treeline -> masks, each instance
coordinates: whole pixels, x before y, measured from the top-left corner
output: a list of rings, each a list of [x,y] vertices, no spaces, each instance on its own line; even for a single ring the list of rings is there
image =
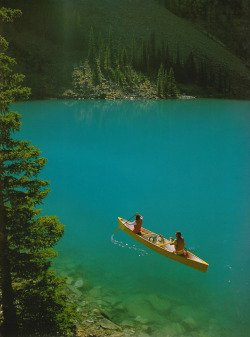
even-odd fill
[[[155,75],[161,68],[161,64],[165,68],[167,68],[172,77],[174,77],[179,86],[187,87],[196,85],[207,93],[212,92],[216,92],[217,95],[225,94],[229,94],[230,90],[230,76],[221,68],[217,68],[211,64],[206,58],[201,59],[195,56],[195,54],[191,51],[187,57],[183,56],[178,45],[175,54],[169,50],[168,44],[163,41],[159,44],[156,43],[155,33],[151,33],[149,41],[146,44],[143,40],[141,46],[135,53],[135,69],[139,69],[150,76]]]
[[[96,39],[93,29],[91,29],[89,38],[88,53],[86,60],[78,67],[73,71],[73,91],[66,91],[67,96],[85,98],[135,98],[154,99],[158,97],[165,98],[175,98],[179,96],[179,91],[176,86],[173,69],[169,69],[172,79],[163,94],[156,90],[157,73],[160,66],[156,63],[155,40],[151,40],[147,44],[143,42],[139,51],[136,48],[136,43],[134,37],[132,40],[131,48],[127,48],[123,46],[121,41],[115,42],[113,38],[112,28],[110,27],[108,38],[104,40],[101,35]]]
[[[246,61],[250,56],[250,50],[245,42],[248,40],[250,7],[249,1],[241,0],[154,0],[178,16],[182,17],[198,24],[205,30],[210,37],[220,39],[231,50],[237,55],[243,57]]]
[[[131,47],[124,46],[121,41],[115,42],[113,38],[112,28],[110,28],[108,37],[105,41],[100,34],[96,37],[92,28],[90,32],[87,58],[73,71],[73,91],[69,90],[64,94],[68,97],[93,98],[144,98],[148,99],[157,98],[177,98],[180,94],[180,86],[189,92],[189,87],[197,87],[198,94],[203,91],[206,95],[210,93],[217,96],[230,94],[230,83],[229,76],[220,68],[216,68],[209,63],[206,59],[200,60],[191,52],[185,59],[182,55],[178,46],[175,54],[171,53],[167,44],[163,41],[158,45],[156,41],[155,34],[151,33],[148,41],[143,40],[139,42],[133,37],[131,40]]]
[[[242,0],[154,0],[163,5],[168,9],[183,17],[194,19],[202,18],[208,21],[212,19],[211,15],[216,9],[217,13],[218,18],[221,12],[231,16],[234,15],[238,16],[242,15],[244,10],[246,7],[246,1]]]

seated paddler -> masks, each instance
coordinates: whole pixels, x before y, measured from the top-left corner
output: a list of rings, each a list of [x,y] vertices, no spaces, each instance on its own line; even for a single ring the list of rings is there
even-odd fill
[[[141,230],[143,219],[143,217],[138,213],[136,213],[135,216],[135,221],[130,224],[134,226],[133,232],[139,235],[141,235]]]
[[[183,255],[185,252],[185,243],[184,239],[181,235],[181,232],[179,231],[178,230],[175,234],[175,239],[176,240],[172,241],[172,237],[170,237],[170,242],[167,244],[174,245],[175,247],[175,253],[178,255]]]

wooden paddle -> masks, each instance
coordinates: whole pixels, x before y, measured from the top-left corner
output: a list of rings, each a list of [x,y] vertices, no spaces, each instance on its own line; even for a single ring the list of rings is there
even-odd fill
[[[117,232],[119,229],[120,231],[120,229],[122,225],[120,225],[112,232]],[[134,214],[130,219],[126,220],[127,221],[123,224],[125,224],[134,217],[136,216]]]

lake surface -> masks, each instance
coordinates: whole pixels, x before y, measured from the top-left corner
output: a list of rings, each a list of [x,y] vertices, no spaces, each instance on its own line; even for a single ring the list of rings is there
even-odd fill
[[[42,155],[48,159],[48,163],[41,176],[51,181],[52,191],[45,201],[42,213],[58,216],[61,222],[66,225],[66,233],[58,247],[59,254],[57,264],[68,273],[85,280],[86,290],[92,290],[93,299],[96,293],[104,301],[112,298],[113,302],[110,312],[113,321],[120,325],[124,320],[151,326],[151,336],[230,337],[247,337],[250,327],[249,266],[250,246],[249,242],[250,196],[249,176],[250,168],[249,148],[250,142],[250,101],[204,100],[155,101],[119,101],[115,102],[97,101],[39,101],[16,104],[13,108],[23,114],[22,132],[18,137],[31,141],[42,150]],[[137,212],[142,214],[145,227],[166,237],[174,236],[176,230],[180,230],[185,239],[187,247],[194,250],[196,254],[210,264],[206,274],[177,263],[151,251],[133,240],[120,230],[114,234],[118,216],[128,219]]]

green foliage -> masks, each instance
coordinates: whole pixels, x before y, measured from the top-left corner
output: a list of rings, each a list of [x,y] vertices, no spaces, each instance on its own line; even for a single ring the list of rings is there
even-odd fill
[[[53,248],[64,233],[64,227],[55,216],[40,216],[40,211],[37,206],[41,204],[49,192],[49,182],[38,178],[39,173],[47,163],[46,159],[40,157],[41,153],[39,149],[26,141],[21,141],[13,138],[13,134],[21,130],[21,117],[17,112],[9,111],[10,105],[18,100],[28,98],[30,90],[22,85],[24,76],[13,72],[16,61],[5,54],[9,45],[1,36],[0,71],[0,202],[0,288],[3,317],[2,331],[3,337],[11,337],[21,335],[41,336],[45,335],[60,336],[75,332],[74,315],[74,309],[67,303],[66,296],[62,289],[65,281],[56,277],[54,273],[50,272],[51,259],[55,257],[56,253]],[[10,22],[21,12],[8,10],[1,8],[0,17]]]
[[[19,323],[23,335],[31,335],[31,331],[33,336],[70,336],[75,329],[74,325],[75,307],[70,304],[64,290],[65,284],[65,279],[56,277],[54,273],[48,271],[35,280],[31,279],[15,286],[15,291],[19,301],[18,311]]]
[[[161,44],[157,44],[155,34],[151,33],[148,41],[143,40],[139,43],[133,36],[130,48],[124,46],[120,39],[117,44],[113,41],[112,30],[110,27],[108,39],[105,41],[99,33],[98,44],[95,43],[95,38],[92,28],[90,32],[88,57],[81,66],[76,68],[73,73],[73,90],[65,91],[65,97],[74,98],[145,98],[149,99],[160,98],[177,98],[180,94],[179,85],[195,87],[207,94],[210,92],[216,92],[216,95],[230,95],[230,76],[225,72],[223,68],[218,69],[211,66],[207,59],[198,60],[192,51],[185,59],[181,53],[181,49],[178,45],[175,55],[170,52],[168,47],[162,40]],[[159,72],[161,65],[165,70]]]
[[[157,96],[161,98],[177,98],[180,94],[178,89],[177,88],[175,80],[173,68],[171,67],[169,71],[169,75],[166,68],[165,70],[162,63],[161,65],[158,72],[157,83]]]
[[[121,41],[119,41],[116,48],[112,35],[112,29],[110,28],[108,39],[106,44],[100,35],[98,39],[98,50],[95,49],[95,39],[92,28],[90,32],[88,57],[82,65],[74,70],[73,75],[73,91],[66,91],[65,97],[76,98],[143,98],[150,99],[159,97],[163,98],[176,97],[178,96],[173,94],[169,95],[167,91],[167,75],[164,70],[162,76],[164,79],[161,84],[159,78],[155,80],[158,63],[162,60],[164,62],[169,59],[168,51],[163,48],[161,55],[157,55],[156,46],[155,35],[151,34],[150,39],[147,43],[143,40],[138,52],[136,46],[136,42],[134,38],[132,39],[131,50],[125,47],[121,47]],[[161,85],[161,89],[159,89],[159,85]]]
[[[250,57],[249,48],[247,48],[245,43],[248,39],[248,25],[250,10],[249,2],[244,0],[168,0],[155,0],[163,6],[177,15],[193,22],[197,22],[202,28],[204,34],[206,32],[209,37],[221,40],[229,49],[233,50],[235,54],[240,56],[246,60]]]
[[[167,90],[167,95],[172,98],[174,98],[178,97],[179,93],[179,91],[176,86],[176,82],[175,80],[173,68],[171,66],[168,77]]]
[[[195,61],[193,53],[191,52],[185,62],[184,67],[185,67],[186,79],[183,80],[190,83],[195,83],[197,79],[197,73]]]
[[[162,97],[163,99],[164,95],[164,71],[163,64],[161,64],[161,65],[158,72],[157,81],[157,95],[158,97]]]
[[[130,48],[124,46],[120,39],[117,44],[113,39],[112,28],[110,28],[108,37],[106,42],[99,33],[98,43],[96,45],[93,29],[90,31],[88,56],[81,66],[76,68],[73,74],[73,90],[65,92],[65,97],[76,98],[144,98],[150,99],[158,97],[161,98],[177,98],[180,94],[179,86],[198,88],[199,92],[207,94],[215,92],[217,96],[230,95],[230,74],[227,74],[222,67],[218,68],[212,66],[206,58],[199,60],[192,51],[187,57],[183,57],[181,50],[181,46],[178,45],[175,54],[171,53],[168,46],[162,41],[158,45],[154,33],[150,34],[148,41],[142,40],[139,42],[132,38]],[[145,90],[145,83],[150,83],[149,87]],[[159,72],[162,64],[164,70]]]
[[[28,88],[21,87],[22,81],[23,83],[24,76],[20,74],[13,74],[13,70],[12,70],[16,63],[14,59],[9,57],[4,53],[7,49],[7,44],[3,38],[1,40],[1,45],[4,49],[2,53],[0,53],[0,73],[1,77],[0,86],[0,109],[2,112],[6,112],[9,105],[17,100],[19,100],[27,98],[30,92]]]
[[[22,13],[20,10],[16,9],[8,9],[4,7],[1,7],[0,12],[0,20],[7,22],[13,22],[14,19],[19,17],[23,14]]]
[[[163,25],[156,25],[157,18],[153,6],[159,9],[159,4],[148,6],[148,10],[153,9],[150,17],[152,21],[152,30],[143,29],[146,21],[140,16],[134,27],[135,38],[128,36],[130,31],[129,20],[116,31],[113,26],[112,40],[115,54],[118,54],[116,42],[118,31],[124,38],[122,47],[125,45],[130,64],[135,72],[142,73],[148,77],[150,81],[156,83],[157,73],[161,63],[169,70],[172,65],[178,86],[183,86],[195,94],[196,90],[201,88],[199,82],[199,71],[201,62],[207,63],[206,56],[206,44],[210,38],[219,44],[214,48],[218,59],[209,58],[215,68],[208,70],[208,84],[202,87],[203,94],[208,96],[211,88],[213,97],[217,94],[217,83],[219,79],[219,69],[215,67],[217,63],[221,65],[222,79],[222,92],[225,96],[230,87],[228,78],[232,78],[231,82],[234,87],[231,94],[231,98],[236,87],[245,92],[243,81],[237,81],[241,76],[240,64],[235,64],[235,69],[229,70],[231,64],[229,52],[224,63],[220,58],[219,48],[225,46],[243,59],[244,64],[249,59],[248,36],[249,1],[243,0],[227,1],[209,0],[156,0],[162,3],[163,16],[169,17],[170,21]],[[32,87],[32,94],[33,98],[59,97],[70,86],[73,65],[78,64],[80,59],[84,60],[88,53],[88,39],[89,25],[92,21],[95,29],[102,32],[106,39],[105,44],[108,44],[108,34],[106,24],[108,17],[105,1],[100,3],[98,11],[94,10],[95,6],[95,1],[89,3],[89,13],[86,9],[86,2],[75,0],[68,1],[48,0],[27,1],[23,0],[5,0],[4,3],[11,7],[17,6],[23,10],[23,17],[17,20],[11,26],[6,22],[0,26],[0,31],[5,34],[10,42],[9,55],[15,57],[18,61],[17,69],[26,75],[25,83]],[[183,31],[179,39],[177,32],[166,33],[172,22],[176,22],[175,17],[165,11],[165,6],[177,15],[197,23],[194,28],[202,31],[204,37],[193,41],[194,50],[190,46],[185,47],[185,57],[182,53],[182,46],[180,42],[180,52],[181,76],[178,68],[175,47],[175,39],[182,41],[187,32]],[[196,79],[190,82],[184,67],[186,61],[188,49],[193,51],[197,73]],[[107,60],[108,68],[115,68],[115,64],[111,65],[112,52],[107,50]],[[162,51],[160,36],[169,36],[169,40],[164,41],[165,45]],[[126,9],[126,15],[132,15],[134,3]],[[103,73],[104,63],[104,53],[101,53],[100,66]],[[99,58],[99,39],[95,44],[97,56]],[[114,10],[122,10],[127,6],[123,3]],[[188,38],[195,39],[190,29]],[[183,24],[180,19],[180,29],[185,29]],[[104,20],[99,20],[99,15],[104,15]],[[212,78],[217,77],[212,86]],[[134,48],[130,46],[134,39]],[[151,61],[155,57],[155,66]],[[168,57],[166,50],[169,44]],[[155,46],[153,36],[155,33]],[[228,69],[228,75],[224,70]],[[98,83],[98,77],[94,82]],[[210,69],[212,64],[208,64]]]
[[[73,91],[67,91],[65,94],[66,97],[75,98],[105,98],[110,99],[135,98],[156,98],[155,91],[155,86],[149,81],[145,75],[136,71],[132,65],[136,63],[136,55],[128,51],[125,47],[122,48],[119,42],[116,49],[115,46],[112,35],[112,30],[110,27],[108,39],[105,43],[100,34],[98,40],[98,47],[95,51],[95,39],[92,28],[90,32],[89,43],[89,49],[88,58],[77,69],[76,67],[73,73]],[[135,54],[135,42],[132,45],[132,50]]]

